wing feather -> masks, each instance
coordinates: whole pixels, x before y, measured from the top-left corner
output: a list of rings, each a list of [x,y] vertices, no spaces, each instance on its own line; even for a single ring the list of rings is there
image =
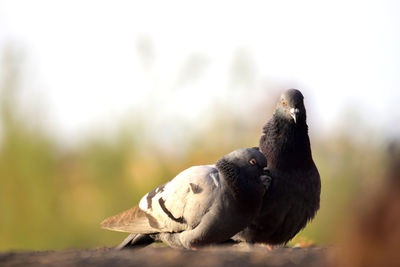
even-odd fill
[[[106,219],[101,223],[101,227],[110,230],[143,234],[147,233],[168,232],[180,232],[188,229],[192,229],[199,224],[202,217],[209,209],[219,188],[219,178],[217,170],[210,164],[205,166],[197,166],[186,169],[169,182],[163,185],[158,187],[144,196],[141,200],[139,204],[131,209]]]

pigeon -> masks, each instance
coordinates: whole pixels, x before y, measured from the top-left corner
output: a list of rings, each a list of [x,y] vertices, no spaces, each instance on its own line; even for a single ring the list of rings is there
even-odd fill
[[[232,238],[236,241],[244,241],[250,243],[263,243],[273,248],[274,245],[284,245],[294,237],[316,214],[319,208],[321,185],[319,172],[313,160],[308,133],[308,127],[306,121],[306,113],[302,93],[296,89],[289,89],[282,94],[272,117],[263,127],[263,133],[260,139],[259,148],[266,157],[268,162],[268,173],[272,180],[268,190],[265,194],[260,212],[252,222],[242,231]]]
[[[132,233],[117,248],[132,247],[150,244],[154,242],[163,242],[171,247],[178,248],[195,249],[202,246],[225,242],[251,222],[259,211],[261,207],[263,196],[271,181],[266,172],[267,162],[264,155],[256,148],[242,148],[229,153],[217,161],[215,165],[207,165],[190,167],[180,173],[172,180],[156,188],[141,199],[138,205],[124,212],[106,219],[101,223],[101,227],[105,229]]]

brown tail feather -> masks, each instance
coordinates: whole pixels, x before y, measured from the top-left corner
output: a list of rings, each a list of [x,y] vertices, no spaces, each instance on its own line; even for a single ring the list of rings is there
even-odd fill
[[[157,221],[154,217],[148,214],[143,211],[137,206],[116,215],[110,217],[106,219],[101,223],[101,227],[105,229],[116,231],[145,234],[146,233],[154,233],[159,232],[158,228],[159,229]]]

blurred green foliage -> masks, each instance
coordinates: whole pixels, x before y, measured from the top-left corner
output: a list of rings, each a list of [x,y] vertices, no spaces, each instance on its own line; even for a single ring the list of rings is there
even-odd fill
[[[108,245],[116,245],[126,234],[99,229],[99,224],[104,218],[134,206],[144,194],[158,185],[172,178],[180,171],[190,166],[211,163],[223,155],[239,147],[257,146],[261,127],[270,116],[273,107],[255,106],[253,120],[244,122],[224,114],[230,114],[228,107],[221,105],[203,131],[186,137],[179,142],[162,148],[150,142],[143,141],[149,134],[141,123],[133,123],[129,125],[121,125],[120,131],[111,138],[106,139],[99,136],[93,136],[75,148],[66,148],[57,144],[54,137],[50,136],[41,124],[32,124],[31,120],[38,120],[41,114],[23,114],[16,103],[15,96],[18,86],[18,71],[10,65],[9,71],[5,74],[0,90],[1,94],[0,188],[0,250],[19,249],[50,249],[90,247]],[[332,242],[341,219],[348,214],[354,194],[362,187],[364,182],[373,184],[383,175],[385,159],[383,150],[378,143],[355,140],[345,133],[339,133],[312,140],[313,154],[322,178],[321,208],[315,220],[293,240],[292,245],[304,239],[323,244]],[[178,154],[173,148],[177,146],[185,147]],[[261,118],[259,114],[267,114]]]

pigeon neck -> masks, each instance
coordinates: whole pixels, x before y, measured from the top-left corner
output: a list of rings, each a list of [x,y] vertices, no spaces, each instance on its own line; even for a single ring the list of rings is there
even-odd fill
[[[219,159],[216,164],[216,167],[220,175],[221,185],[225,188],[225,192],[228,193],[231,198],[231,201],[235,201],[238,206],[239,210],[244,214],[252,211],[252,208],[256,207],[260,204],[258,196],[262,196],[264,193],[264,187],[259,185],[251,179],[235,165],[223,159]]]
[[[267,159],[269,168],[284,169],[290,168],[295,169],[307,168],[314,164],[312,158],[309,138],[308,135],[308,127],[305,120],[300,120],[295,123],[274,113],[273,119],[268,123],[264,129],[265,137],[267,142],[266,146],[260,146]]]
[[[220,176],[220,181],[222,186],[228,189],[229,193],[230,191],[234,197],[236,198],[240,197],[237,195],[249,186],[248,185],[246,179],[241,179],[241,172],[239,168],[234,164],[224,159],[221,159],[217,161],[216,166]]]
[[[236,181],[239,173],[239,169],[233,164],[224,159],[221,159],[217,161],[216,166],[217,169],[221,177],[221,182],[227,182],[228,184],[233,183]]]

